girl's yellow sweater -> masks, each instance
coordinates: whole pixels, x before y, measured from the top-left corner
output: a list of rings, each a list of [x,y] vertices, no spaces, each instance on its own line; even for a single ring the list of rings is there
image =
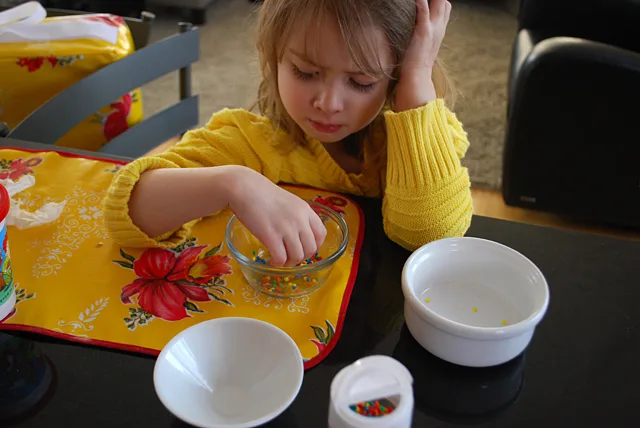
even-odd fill
[[[339,192],[370,197],[384,197],[382,206],[385,231],[392,240],[410,250],[437,239],[463,235],[469,227],[472,215],[472,204],[468,172],[460,163],[469,145],[466,134],[456,117],[441,100],[435,100],[419,108],[399,113],[386,111],[377,122],[387,128],[364,150],[364,170],[359,174],[345,172],[332,158],[321,143],[309,137],[306,145],[299,145],[287,154],[278,149],[289,138],[285,132],[275,130],[268,119],[243,110],[223,110],[215,114],[205,127],[188,132],[179,144],[162,154],[138,159],[122,168],[115,176],[104,203],[105,223],[112,237],[122,246],[145,247],[173,247],[184,241],[197,220],[188,223],[179,229],[159,237],[149,237],[133,224],[128,213],[128,204],[133,188],[144,171],[161,168],[209,167],[233,164],[243,165],[258,171],[275,183],[299,184]],[[386,137],[386,166],[379,167],[374,152],[376,147],[384,147]]]

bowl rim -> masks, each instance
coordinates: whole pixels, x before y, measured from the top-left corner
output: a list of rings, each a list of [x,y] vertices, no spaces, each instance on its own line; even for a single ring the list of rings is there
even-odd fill
[[[503,244],[487,239],[472,237],[454,237],[440,239],[426,244],[414,251],[405,263],[402,273],[402,289],[406,302],[418,315],[422,319],[442,331],[464,338],[484,340],[500,340],[520,335],[534,329],[544,316],[548,308],[550,293],[547,280],[539,268],[528,258],[521,253]],[[521,259],[542,279],[543,302],[526,318],[516,323],[505,326],[495,327],[479,327],[457,322],[444,317],[421,303],[413,288],[409,283],[409,268],[420,255],[435,246],[445,243],[465,242],[476,242],[502,249]]]
[[[225,227],[225,244],[233,256],[239,264],[246,266],[262,274],[273,275],[275,274],[284,275],[296,273],[303,273],[317,271],[331,265],[345,253],[350,239],[350,232],[347,224],[343,217],[334,210],[326,205],[310,200],[302,199],[311,206],[315,206],[327,211],[330,217],[337,222],[340,228],[343,232],[343,238],[337,250],[332,254],[316,263],[306,265],[290,267],[275,267],[256,262],[248,258],[234,247],[230,240],[231,228],[235,220],[242,224],[234,213]]]
[[[185,422],[196,427],[207,428],[248,428],[264,424],[274,419],[287,409],[291,405],[298,395],[302,385],[304,377],[304,368],[303,357],[298,346],[288,333],[276,326],[265,321],[247,317],[223,317],[206,320],[193,325],[175,335],[163,348],[157,358],[154,366],[153,377],[154,389],[158,397],[162,403],[171,413]],[[294,387],[294,392],[278,407],[262,417],[244,423],[230,424],[209,424],[203,425],[191,418],[191,416],[181,411],[177,408],[164,396],[160,393],[158,388],[159,382],[159,369],[161,362],[165,361],[169,350],[180,340],[186,335],[188,331],[204,324],[227,323],[232,323],[237,322],[253,323],[263,328],[269,329],[281,336],[287,344],[292,346],[298,357],[296,367],[292,366],[299,373],[297,383]]]

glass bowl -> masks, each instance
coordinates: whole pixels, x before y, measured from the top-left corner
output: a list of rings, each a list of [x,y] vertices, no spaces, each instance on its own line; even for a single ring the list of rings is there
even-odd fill
[[[345,252],[349,238],[348,226],[342,216],[326,206],[313,201],[307,201],[322,220],[327,230],[327,235],[324,242],[315,257],[308,259],[301,265],[293,267],[276,267],[266,264],[265,259],[268,259],[268,252],[266,248],[239,220],[235,215],[228,222],[225,233],[226,244],[232,256],[237,262],[248,283],[255,289],[268,295],[281,298],[297,297],[309,294],[319,289],[324,285],[336,262]]]

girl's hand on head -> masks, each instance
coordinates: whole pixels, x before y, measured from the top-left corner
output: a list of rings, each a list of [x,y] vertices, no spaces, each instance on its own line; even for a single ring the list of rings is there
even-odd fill
[[[427,0],[416,0],[416,22],[412,39],[408,48],[401,66],[399,82],[396,88],[396,111],[404,111],[419,107],[436,98],[436,93],[432,78],[433,69],[449,20],[452,5],[446,0],[430,0],[431,6]]]
[[[293,266],[314,255],[323,243],[327,233],[326,228],[319,217],[307,202],[295,195],[279,187],[260,174],[248,168],[240,168],[238,178],[233,181],[233,195],[230,199],[230,207],[238,218],[267,248],[271,257],[270,263],[275,266]]]

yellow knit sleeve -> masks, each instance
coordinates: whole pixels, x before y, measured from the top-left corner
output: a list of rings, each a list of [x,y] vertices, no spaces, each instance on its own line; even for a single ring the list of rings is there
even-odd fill
[[[461,165],[460,159],[464,156],[469,145],[466,133],[455,116],[445,105],[443,100],[437,99],[419,108],[399,113],[388,111],[384,113],[387,130],[387,148],[388,154],[385,195],[383,201],[384,230],[392,240],[411,251],[429,242],[443,238],[464,235],[469,228],[473,211],[468,172]]]
[[[133,247],[157,247],[170,248],[179,245],[190,235],[191,229],[198,220],[187,223],[178,229],[158,237],[149,237],[134,224],[129,215],[128,205],[132,190],[145,171],[163,168],[211,167],[225,165],[243,165],[251,168],[277,182],[279,171],[279,158],[268,140],[273,134],[269,122],[265,119],[242,110],[225,110],[215,114],[205,127],[189,131],[176,146],[161,154],[135,160],[122,168],[116,175],[113,180],[103,204],[103,210],[105,225],[111,237],[122,246]]]

